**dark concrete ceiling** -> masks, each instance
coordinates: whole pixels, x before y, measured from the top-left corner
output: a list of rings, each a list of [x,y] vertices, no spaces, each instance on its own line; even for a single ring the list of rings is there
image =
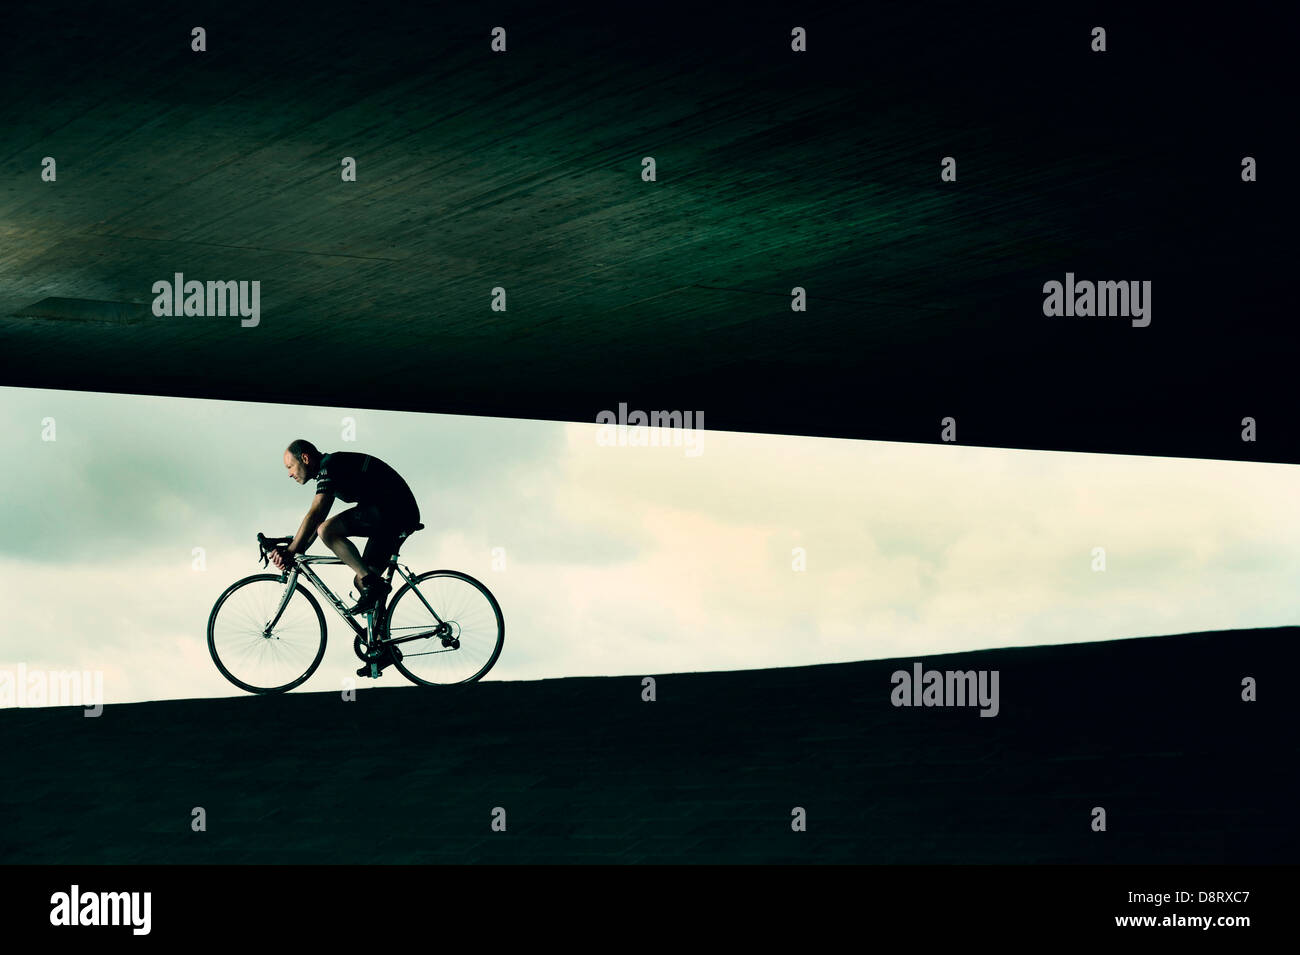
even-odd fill
[[[1289,410],[1291,199],[1283,137],[1281,30],[1265,7],[1218,23],[1109,14],[1109,53],[1088,51],[1093,16],[1040,10],[732,4],[539,11],[524,5],[442,4],[395,10],[333,3],[295,10],[241,1],[127,16],[109,7],[17,6],[6,29],[0,125],[0,384],[582,420],[618,406],[703,410],[710,428],[936,441],[940,416],[957,416],[963,443],[1298,461]],[[1152,324],[1042,317],[1042,284],[1070,271],[1082,278],[1153,280]],[[261,324],[243,329],[237,318],[152,317],[152,284],[179,271],[188,279],[260,281]],[[1259,445],[1237,440],[1243,415],[1262,419]],[[1259,156],[1260,182],[1239,181],[1241,155]],[[789,52],[790,26],[808,27],[809,53]],[[958,183],[939,182],[939,159],[957,157]],[[507,28],[509,53],[489,52],[489,30]],[[190,27],[206,27],[208,52],[190,51]],[[807,289],[808,312],[790,311],[791,287]],[[357,182],[340,181],[341,157],[357,158]],[[642,156],[655,157],[659,181],[641,181]],[[40,180],[42,157],[57,159],[57,183]],[[495,286],[507,289],[507,312],[489,308]],[[75,310],[47,298],[118,304]]]

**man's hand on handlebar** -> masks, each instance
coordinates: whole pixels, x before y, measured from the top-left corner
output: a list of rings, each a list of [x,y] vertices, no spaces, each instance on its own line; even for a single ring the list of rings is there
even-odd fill
[[[269,557],[271,561],[276,567],[282,571],[287,571],[292,564],[292,559],[286,545],[278,545],[270,552]]]

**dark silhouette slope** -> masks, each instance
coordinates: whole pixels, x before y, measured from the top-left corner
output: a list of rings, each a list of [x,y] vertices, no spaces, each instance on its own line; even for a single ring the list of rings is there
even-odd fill
[[[488,683],[440,690],[401,686],[393,676],[345,703],[334,693],[113,705],[91,720],[75,708],[0,711],[6,782],[0,791],[0,863],[850,862],[855,863],[1248,863],[1295,861],[1294,810],[1296,627],[967,653],[921,658],[928,669],[998,669],[1000,714],[981,718],[976,708],[894,708],[889,674],[912,666],[912,658],[784,669],[657,675],[657,701],[642,702],[641,676]],[[1242,702],[1240,684],[1247,675],[1259,681],[1259,702]],[[1094,806],[1107,809],[1107,832],[1089,828]],[[807,810],[807,832],[791,831],[792,807]],[[490,830],[494,806],[507,810],[507,831]],[[191,809],[206,809],[207,831],[191,831]]]

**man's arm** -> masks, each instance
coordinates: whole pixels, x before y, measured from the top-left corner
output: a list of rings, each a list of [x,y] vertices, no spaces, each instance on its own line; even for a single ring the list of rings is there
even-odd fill
[[[287,549],[294,553],[303,553],[315,539],[317,528],[325,519],[332,506],[334,499],[333,492],[317,493],[293,540]]]

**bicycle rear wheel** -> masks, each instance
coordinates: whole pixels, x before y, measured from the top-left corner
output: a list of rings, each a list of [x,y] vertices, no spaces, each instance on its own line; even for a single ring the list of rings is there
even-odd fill
[[[387,610],[387,635],[403,656],[394,666],[413,682],[425,685],[444,685],[473,682],[479,679],[494,665],[502,650],[504,639],[504,621],[498,602],[484,585],[468,575],[456,571],[440,570],[422,574],[403,586],[392,599]]]
[[[245,578],[231,585],[218,599],[211,613],[208,626],[208,640],[211,656],[219,671],[232,683],[248,692],[266,694],[285,692],[302,684],[315,672],[323,657],[326,645],[326,621],[319,604],[301,584],[295,581],[293,592],[286,595],[287,584],[281,575],[260,574]]]

